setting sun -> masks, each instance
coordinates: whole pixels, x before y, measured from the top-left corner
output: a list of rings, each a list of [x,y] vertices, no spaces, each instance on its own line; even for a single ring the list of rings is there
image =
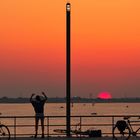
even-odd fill
[[[110,93],[108,92],[102,92],[98,94],[98,98],[103,99],[111,99],[112,97]]]

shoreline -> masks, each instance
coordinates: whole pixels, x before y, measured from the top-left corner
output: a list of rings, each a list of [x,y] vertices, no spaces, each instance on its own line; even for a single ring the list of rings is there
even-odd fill
[[[71,100],[71,103],[90,103],[94,104],[99,103],[140,103],[140,98],[117,98],[107,99],[91,98],[93,99],[87,98],[79,98],[81,97],[74,98],[74,96]],[[0,103],[5,103],[9,104],[14,103],[12,104],[17,103],[30,103],[30,99],[29,98],[25,98],[21,97],[15,98],[4,97],[0,98]],[[66,103],[66,98],[48,98],[47,103]]]

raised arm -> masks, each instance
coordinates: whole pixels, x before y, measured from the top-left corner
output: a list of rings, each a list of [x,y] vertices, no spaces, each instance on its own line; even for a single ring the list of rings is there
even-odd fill
[[[32,99],[35,94],[33,93],[30,98],[30,102],[32,102]]]
[[[46,101],[48,98],[44,92],[42,92],[42,94],[45,98]]]

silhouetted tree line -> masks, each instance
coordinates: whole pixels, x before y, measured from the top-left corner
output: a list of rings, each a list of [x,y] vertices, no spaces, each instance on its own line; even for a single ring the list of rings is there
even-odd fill
[[[76,97],[72,97],[71,100],[72,103],[112,103],[112,102],[116,103],[123,102],[121,103],[126,102],[126,103],[129,102],[133,103],[137,102],[140,102],[140,97],[134,98],[117,98],[107,99],[91,98],[86,98]],[[4,96],[5,97],[1,97],[0,99],[0,103],[27,103],[31,102],[29,100],[29,98],[22,97],[12,98]],[[66,102],[66,98],[65,97],[61,98],[59,97],[55,97],[53,98],[48,98],[48,101],[46,102],[51,103],[64,103]]]

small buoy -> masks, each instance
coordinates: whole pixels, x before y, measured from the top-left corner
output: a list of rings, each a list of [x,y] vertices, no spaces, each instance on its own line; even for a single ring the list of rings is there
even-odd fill
[[[98,113],[95,112],[91,113],[91,115],[98,115],[96,114]]]
[[[60,108],[64,108],[62,105]]]

